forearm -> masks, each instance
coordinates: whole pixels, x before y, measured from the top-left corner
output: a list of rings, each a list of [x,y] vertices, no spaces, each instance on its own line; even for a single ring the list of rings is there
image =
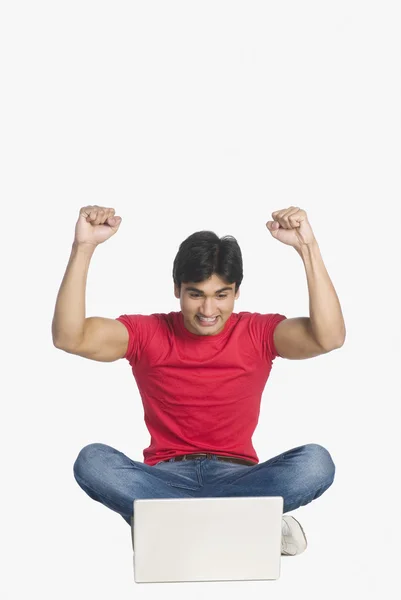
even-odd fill
[[[318,244],[315,242],[311,244],[303,246],[297,250],[303,261],[306,273],[309,295],[309,307],[311,327],[314,336],[317,342],[324,348],[329,350],[340,346],[344,343],[346,332],[345,325],[339,300],[323,261]]]
[[[68,265],[58,293],[52,325],[52,334],[54,344],[58,347],[71,347],[78,343],[83,337],[85,321],[85,301],[87,277],[90,261],[95,248],[94,246],[77,245],[74,241]]]

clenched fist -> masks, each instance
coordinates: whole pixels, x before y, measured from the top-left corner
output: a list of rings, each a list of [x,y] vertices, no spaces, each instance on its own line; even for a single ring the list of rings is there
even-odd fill
[[[79,217],[75,229],[75,238],[74,243],[91,245],[96,246],[108,239],[117,232],[122,220],[120,216],[115,216],[115,210],[111,208],[102,207],[95,205],[93,206],[87,206],[80,209]]]

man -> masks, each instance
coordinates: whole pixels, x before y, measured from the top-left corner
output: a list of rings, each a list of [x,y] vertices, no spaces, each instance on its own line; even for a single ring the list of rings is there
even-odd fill
[[[317,444],[308,444],[290,450],[259,464],[251,439],[258,420],[261,397],[275,358],[306,359],[340,348],[345,341],[345,326],[338,298],[325,267],[305,210],[295,207],[276,211],[266,225],[272,237],[295,248],[304,263],[310,298],[310,317],[286,318],[283,314],[233,313],[243,275],[241,250],[235,238],[228,236],[220,239],[211,231],[196,232],[181,243],[173,268],[174,290],[182,311],[147,315],[122,315],[116,319],[85,317],[85,290],[89,264],[95,248],[117,232],[122,220],[111,207],[87,206],[80,210],[70,259],[57,299],[52,328],[54,345],[67,352],[98,361],[108,362],[123,358],[129,361],[143,402],[146,425],[151,435],[151,444],[144,452],[144,462],[134,461],[119,451],[101,443],[90,444],[81,450],[74,464],[74,478],[90,497],[120,514],[130,526],[133,521],[133,499],[138,498],[264,496],[283,496],[284,514],[319,497],[334,481],[335,467],[328,450]],[[292,516],[284,515],[282,526],[282,554],[295,555],[305,550],[307,543],[302,527]]]

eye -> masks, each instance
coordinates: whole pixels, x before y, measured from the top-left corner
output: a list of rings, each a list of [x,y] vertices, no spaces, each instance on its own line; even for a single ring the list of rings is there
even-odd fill
[[[190,297],[193,298],[197,298],[201,295],[194,293],[190,293]],[[227,294],[219,294],[218,298],[226,298],[227,296]]]

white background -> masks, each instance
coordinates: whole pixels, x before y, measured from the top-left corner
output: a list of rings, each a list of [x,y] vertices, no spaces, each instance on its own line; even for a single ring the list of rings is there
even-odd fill
[[[2,295],[1,542],[4,551],[0,589],[2,599],[127,599],[135,596],[180,598],[225,597],[336,599],[340,596],[376,599],[399,590],[399,431],[400,245],[401,23],[399,3],[382,1],[290,2],[187,1],[117,2],[71,1],[3,2],[0,13],[1,91],[1,237]],[[339,350],[305,362],[277,359],[263,395],[260,421],[253,440],[260,462],[303,443],[319,443],[329,450],[337,467],[335,483],[322,497],[293,513],[305,528],[309,544],[305,554],[282,561],[282,577],[276,582],[236,582],[139,585],[134,583],[130,529],[120,516],[88,497],[73,478],[72,466],[81,447],[92,442],[106,442],[138,461],[149,442],[139,395],[128,362],[101,363],[68,354],[52,346],[51,323],[57,294],[68,261],[79,209],[89,203],[114,208],[123,219],[119,232],[95,251],[88,276],[86,315],[114,318],[124,313],[169,312],[180,308],[173,294],[172,264],[180,242],[196,230],[207,229],[236,236],[243,252],[244,280],[235,311],[279,312],[291,317],[308,315],[308,295],[303,264],[296,251],[274,239],[264,225],[273,211],[293,205],[306,210],[342,305],[347,328],[346,344]]]

